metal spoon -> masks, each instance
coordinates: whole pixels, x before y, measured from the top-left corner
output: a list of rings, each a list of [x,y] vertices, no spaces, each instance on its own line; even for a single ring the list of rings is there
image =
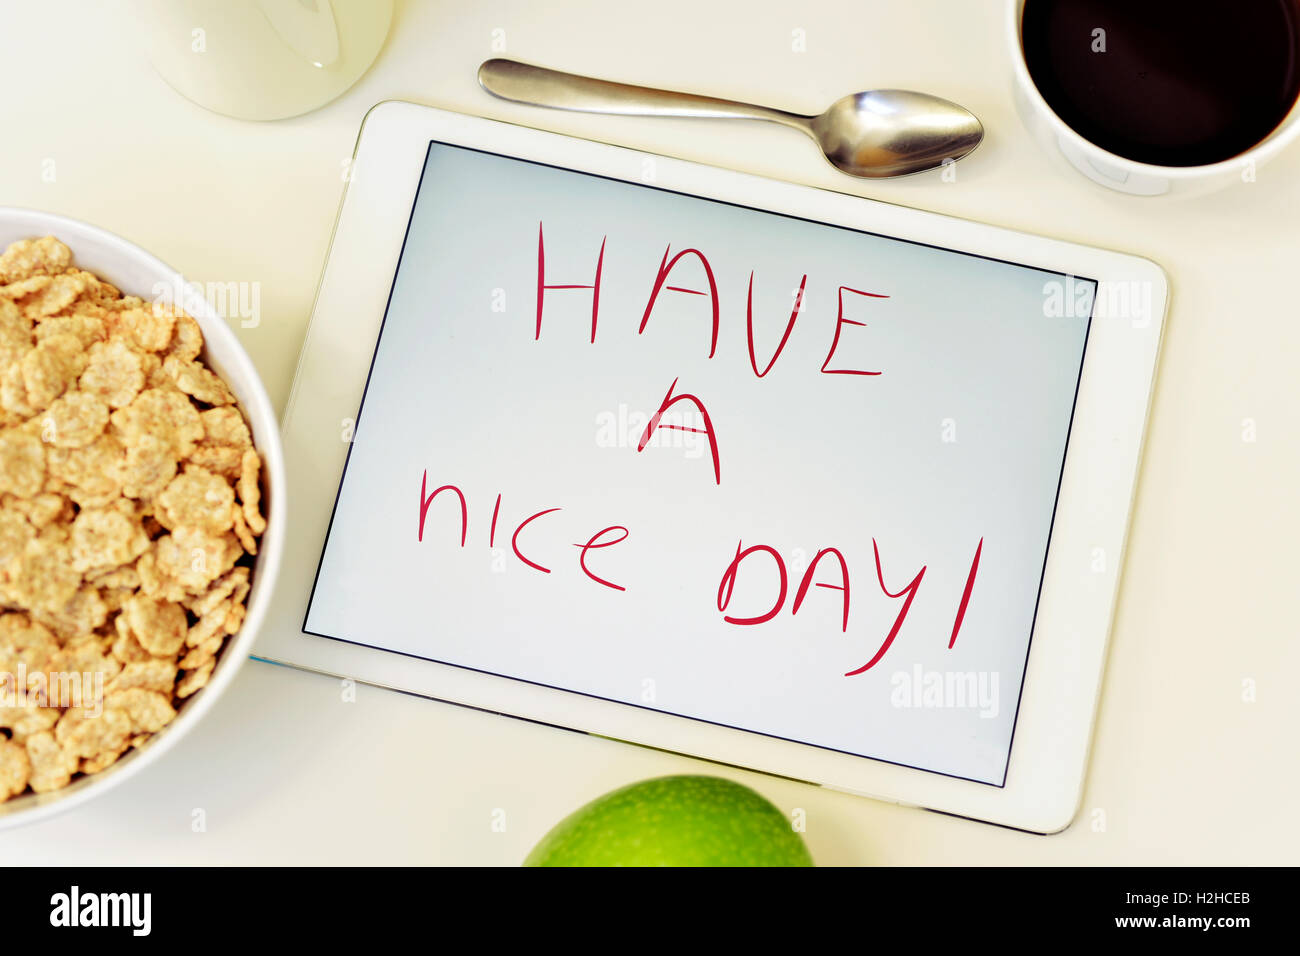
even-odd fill
[[[508,59],[496,58],[485,61],[478,70],[478,81],[487,92],[504,99],[527,104],[569,110],[630,115],[765,120],[792,127],[812,136],[832,164],[849,175],[870,178],[897,177],[926,170],[961,158],[975,149],[983,139],[983,128],[978,118],[958,104],[927,94],[903,90],[874,90],[843,96],[821,115],[808,116],[730,100],[606,81],[529,65]]]

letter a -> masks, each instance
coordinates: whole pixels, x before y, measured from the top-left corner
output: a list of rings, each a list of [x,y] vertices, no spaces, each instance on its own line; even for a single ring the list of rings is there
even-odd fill
[[[720,485],[720,460],[719,451],[709,414],[702,402],[694,395],[686,393],[673,397],[673,391],[679,379],[674,379],[659,409],[651,418],[643,432],[637,448],[638,453],[642,451],[656,430],[661,427],[665,428],[707,434],[710,443],[716,483]],[[704,422],[704,429],[695,428],[683,425],[667,424],[660,425],[660,419],[669,408],[681,401],[691,402],[700,413]]]
[[[669,262],[668,255],[671,247],[667,247],[663,256],[651,294],[638,330],[638,334],[644,333],[654,306],[669,274],[683,256],[694,255],[703,267],[710,290],[712,317],[711,343],[709,359],[715,355],[719,331],[719,303],[717,285],[709,262],[699,250],[691,248],[678,253]],[[675,286],[668,286],[667,290],[696,295],[704,295],[701,291]]]

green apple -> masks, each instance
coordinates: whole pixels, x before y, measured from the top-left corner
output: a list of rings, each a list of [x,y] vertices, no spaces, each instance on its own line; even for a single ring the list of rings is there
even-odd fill
[[[729,780],[711,776],[679,775],[652,779],[615,790],[579,808],[548,832],[523,862],[525,866],[813,866],[808,849],[782,812],[754,790]]]

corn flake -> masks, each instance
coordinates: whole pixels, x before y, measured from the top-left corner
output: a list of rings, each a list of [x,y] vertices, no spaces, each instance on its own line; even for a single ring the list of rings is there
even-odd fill
[[[118,613],[114,619],[115,638],[110,646],[110,655],[124,665],[123,671],[132,664],[158,660],[141,646],[132,633],[123,614]],[[135,592],[124,595],[118,603],[116,610],[120,610]]]
[[[117,761],[131,747],[131,740],[124,742],[120,748],[113,750],[108,750],[101,753],[92,758],[82,759],[79,765],[79,772],[88,775],[98,773]]]
[[[13,743],[21,745],[32,735],[52,730],[63,712],[56,708],[39,706],[29,698],[23,706],[0,706],[0,728],[8,729]]]
[[[55,728],[55,739],[67,753],[80,758],[91,758],[106,751],[120,751],[125,748],[132,730],[133,721],[125,711],[107,705],[107,700],[101,713],[79,707],[67,708]]]
[[[28,498],[21,498],[14,495],[5,495],[0,498],[0,507],[12,513],[20,513],[35,529],[41,529],[55,521],[70,521],[73,515],[68,500],[59,494],[44,493]]]
[[[166,695],[141,687],[135,687],[113,691],[105,697],[105,713],[116,711],[128,716],[132,733],[155,733],[176,717],[176,711],[171,705],[169,698],[171,689],[169,685]]]
[[[0,283],[8,283],[39,274],[53,274],[65,271],[71,264],[71,253],[67,246],[53,237],[48,236],[36,239],[20,240],[11,244],[0,256]]]
[[[202,351],[203,339],[198,323],[191,317],[183,313],[176,313],[175,333],[168,348],[168,353],[183,361],[191,361],[197,359]]]
[[[198,466],[189,466],[171,481],[157,498],[156,517],[165,528],[174,529],[183,525],[195,526],[213,532],[228,531],[233,525],[234,490],[224,478]]]
[[[23,552],[28,542],[36,536],[36,530],[20,512],[6,508],[0,508],[0,572],[8,565],[11,560]]]
[[[29,498],[39,494],[44,483],[46,466],[44,442],[28,428],[11,427],[0,431],[0,491],[7,492],[19,497]]]
[[[25,791],[31,774],[31,765],[25,748],[0,737],[0,802]]]
[[[20,663],[29,674],[43,670],[53,655],[61,648],[53,633],[43,625],[20,613],[0,613],[0,680],[9,674],[15,679]]]
[[[144,596],[137,596],[125,602],[121,614],[131,632],[142,647],[152,655],[163,657],[174,657],[184,643],[187,631],[187,621],[184,609],[177,603],[152,599]]]
[[[126,454],[122,472],[122,493],[131,498],[148,499],[159,493],[176,474],[178,467],[178,460],[173,444],[169,438],[149,433],[140,433],[126,442]]]
[[[145,355],[120,338],[92,345],[87,354],[88,362],[78,381],[80,391],[94,396],[110,407],[116,409],[127,405],[144,389],[146,378]]]
[[[91,586],[81,586],[62,607],[38,607],[32,610],[33,617],[50,628],[63,642],[87,636],[106,623],[109,608],[102,598],[98,589]]]
[[[52,403],[41,420],[43,440],[59,448],[78,448],[88,444],[102,434],[109,420],[109,407],[93,395],[75,391],[66,394]]]
[[[141,307],[122,311],[114,318],[113,331],[142,350],[153,352],[161,352],[169,346],[175,326],[175,316],[168,310]]]
[[[38,343],[56,335],[70,335],[77,339],[83,348],[89,348],[105,339],[107,333],[104,321],[96,316],[84,314],[73,314],[47,317],[36,326],[35,335]]]
[[[187,599],[184,604],[195,616],[202,617],[218,605],[230,598],[236,601],[242,601],[249,589],[249,571],[247,567],[240,566],[233,568],[230,572],[214,582],[210,589],[201,595]]]
[[[80,585],[81,575],[72,569],[66,528],[48,528],[26,544],[21,554],[11,560],[6,573],[0,577],[0,593],[8,603],[24,610],[36,610],[56,613],[72,600]]]
[[[260,500],[260,488],[258,482],[260,458],[255,450],[250,448],[244,452],[241,464],[241,475],[239,481],[239,495],[243,505],[245,521],[254,534],[259,535],[265,531],[266,523],[259,510]]]
[[[68,272],[41,279],[38,289],[21,300],[20,305],[28,315],[34,318],[41,317],[54,316],[70,306],[85,292],[89,284],[83,274],[75,272]]]
[[[185,458],[192,452],[195,444],[204,437],[203,425],[198,411],[186,395],[173,387],[146,388],[128,405],[113,412],[111,418],[113,425],[128,444],[143,435],[165,436],[169,438],[178,457]]]
[[[40,793],[58,789],[68,785],[72,774],[78,770],[78,762],[76,756],[64,750],[53,733],[46,731],[31,735],[26,740],[26,750],[31,769],[29,785],[34,792]]]
[[[138,518],[122,509],[110,507],[95,509],[83,509],[72,522],[70,536],[73,569],[84,574],[111,572],[131,562],[148,549],[150,542]],[[134,578],[138,583],[138,575],[131,569],[117,570],[118,578],[109,578],[103,586],[121,587]]]
[[[64,647],[52,655],[45,666],[50,706],[84,706],[90,703],[89,697],[95,693],[95,682],[102,681],[104,687],[120,674],[123,664],[110,656],[106,656],[99,640],[84,640]]]
[[[29,407],[38,410],[45,409],[74,382],[86,366],[88,359],[80,341],[73,335],[62,333],[43,339],[30,351],[25,354],[20,364],[26,402]]]
[[[195,670],[186,672],[176,685],[175,696],[182,699],[190,696],[205,686],[209,682],[215,666],[215,661],[211,660]]]
[[[243,508],[233,504],[230,511],[232,518],[232,530],[247,554],[257,555],[257,545],[256,540],[246,521]]]
[[[144,658],[133,660],[124,664],[123,669],[113,681],[109,691],[114,692],[137,688],[170,696],[177,677],[178,665],[175,660],[150,656],[147,652],[140,648]]]
[[[10,299],[0,298],[0,369],[5,369],[22,358],[33,347],[32,324],[30,318],[24,315]]]
[[[225,632],[219,632],[214,635],[203,640],[195,646],[191,648],[179,662],[178,667],[188,671],[202,667],[214,659],[224,643]],[[220,627],[224,623],[224,619],[217,621],[216,626]]]
[[[207,589],[210,583],[228,571],[243,553],[237,538],[231,533],[211,533],[201,528],[186,525],[175,528],[170,535],[163,536],[155,542],[154,551],[159,573],[177,583],[190,594],[197,594]],[[140,568],[143,581],[144,569]]]
[[[223,406],[233,404],[235,399],[228,387],[218,376],[194,361],[185,361],[174,355],[170,355],[163,361],[163,371],[175,384],[179,390],[204,403],[215,406]]]
[[[47,466],[50,478],[60,483],[58,490],[47,482],[46,493],[63,493],[82,509],[110,506],[120,499],[126,474],[126,451],[121,441],[109,430],[86,445],[76,448],[49,447],[47,451]]]

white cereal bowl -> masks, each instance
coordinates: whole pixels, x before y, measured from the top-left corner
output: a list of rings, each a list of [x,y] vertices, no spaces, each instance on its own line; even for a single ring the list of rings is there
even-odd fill
[[[125,292],[148,301],[156,297],[158,288],[183,290],[180,305],[199,323],[205,342],[202,358],[230,386],[248,420],[255,445],[262,458],[262,495],[268,523],[252,571],[246,617],[240,630],[228,640],[208,684],[182,704],[175,719],[140,748],[133,749],[100,773],[82,777],[66,788],[42,794],[28,794],[0,803],[0,829],[36,822],[81,805],[119,785],[159,759],[197,725],[228,686],[249,655],[258,630],[268,610],[279,569],[285,530],[285,469],[276,415],[250,358],[224,320],[195,289],[191,291],[178,273],[154,256],[110,232],[70,218],[21,208],[0,207],[0,250],[17,240],[52,235],[70,247],[75,266],[99,275]]]

